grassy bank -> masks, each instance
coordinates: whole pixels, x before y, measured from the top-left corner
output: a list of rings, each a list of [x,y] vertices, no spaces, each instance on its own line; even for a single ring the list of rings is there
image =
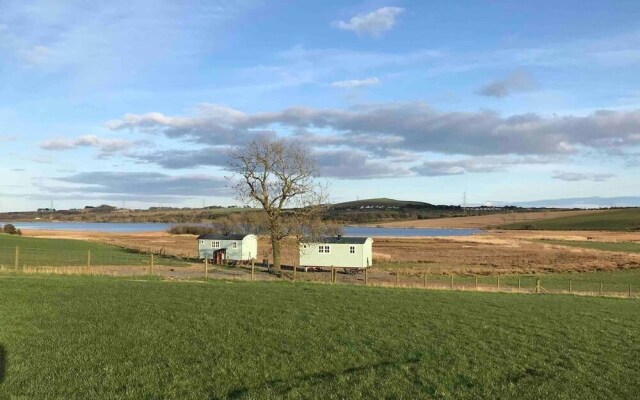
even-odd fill
[[[547,239],[542,240],[538,240],[538,242],[557,245],[573,247],[607,251],[631,253],[640,253],[640,243],[628,242],[608,242],[586,241],[553,240]]]
[[[539,398],[633,398],[640,390],[637,372],[640,367],[640,309],[636,300],[429,291],[276,283],[179,283],[72,277],[0,277],[0,345],[5,356],[4,377],[0,377],[0,398],[11,396],[29,398],[171,398],[190,399],[213,398]]]
[[[587,214],[534,221],[525,221],[511,224],[507,224],[499,226],[500,229],[531,230],[604,230],[617,231],[640,230],[640,208],[632,208]]]
[[[10,267],[15,265],[15,248],[19,246],[19,266],[25,265],[33,267],[42,266],[87,266],[89,251],[91,254],[91,264],[96,265],[146,265],[151,257],[147,254],[138,253],[122,248],[94,242],[80,240],[35,238],[0,234],[0,265]],[[184,262],[166,257],[157,257],[156,261],[165,265],[187,265]]]

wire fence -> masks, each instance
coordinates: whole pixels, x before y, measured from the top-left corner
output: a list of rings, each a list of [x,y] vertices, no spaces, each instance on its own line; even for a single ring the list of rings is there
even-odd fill
[[[341,268],[328,268],[307,272],[300,268],[285,267],[278,279],[266,265],[250,263],[246,265],[230,266],[213,266],[201,261],[195,265],[193,260],[115,248],[111,251],[90,251],[11,247],[0,247],[0,271],[11,271],[29,273],[123,275],[157,274],[171,277],[244,280],[289,280],[293,282],[319,282],[335,284],[452,290],[524,293],[543,293],[640,298],[640,286],[618,281],[614,277],[579,274],[569,277],[565,274],[527,275],[480,275],[406,274],[375,268],[355,270],[345,270]],[[192,267],[182,269],[173,267]]]
[[[90,268],[103,266],[122,267],[150,267],[158,265],[174,266],[189,265],[186,261],[176,258],[145,253],[141,253],[118,248],[111,251],[73,250],[66,250],[18,247],[0,247],[0,268],[5,269],[21,270],[29,268],[72,267]]]

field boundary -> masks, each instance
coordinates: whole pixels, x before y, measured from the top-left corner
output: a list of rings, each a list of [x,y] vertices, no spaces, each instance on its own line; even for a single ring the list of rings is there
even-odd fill
[[[612,286],[622,287],[620,283],[600,282],[597,290],[576,290],[571,279],[567,280],[567,288],[561,289],[544,287],[544,276],[535,277],[535,286],[524,286],[519,278],[518,286],[502,283],[500,279],[505,275],[492,276],[492,275],[473,276],[475,283],[459,282],[470,276],[448,275],[448,283],[442,281],[443,275],[422,275],[421,283],[416,281],[414,276],[402,276],[394,273],[395,281],[374,280],[365,271],[363,281],[355,283],[340,280],[337,268],[319,273],[303,273],[295,270],[285,271],[278,277],[263,266],[236,266],[232,267],[210,266],[206,270],[201,266],[189,270],[190,274],[169,274],[176,271],[172,268],[152,270],[148,268],[141,268],[136,270],[119,268],[99,268],[89,269],[85,267],[26,267],[17,269],[0,266],[0,273],[7,275],[62,275],[105,276],[127,278],[139,278],[144,276],[172,281],[199,282],[211,280],[221,281],[268,282],[281,282],[346,286],[354,286],[378,288],[434,290],[515,294],[550,295],[571,295],[587,297],[599,297],[629,299],[640,299],[640,291],[635,290],[631,285],[626,285],[626,290],[610,290]],[[478,277],[495,280],[496,284],[488,284],[484,282],[478,282]]]

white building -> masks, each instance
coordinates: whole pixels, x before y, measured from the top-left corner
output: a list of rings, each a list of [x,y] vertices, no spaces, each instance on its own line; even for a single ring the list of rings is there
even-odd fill
[[[302,243],[299,250],[301,267],[327,267],[356,268],[366,268],[372,266],[372,249],[373,239],[364,237],[339,237],[329,237],[323,238],[316,243]]]
[[[233,235],[211,234],[206,234],[198,237],[198,242],[199,258],[212,260],[215,264],[222,264],[225,260],[236,261],[249,261],[257,257],[258,238],[254,234],[244,235]]]

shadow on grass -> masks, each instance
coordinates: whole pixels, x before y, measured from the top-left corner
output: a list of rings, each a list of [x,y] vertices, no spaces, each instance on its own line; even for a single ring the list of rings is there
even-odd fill
[[[420,363],[422,357],[416,356],[404,360],[394,361],[387,361],[364,366],[347,368],[341,371],[334,372],[324,371],[291,378],[292,379],[277,379],[266,381],[261,385],[252,388],[244,387],[235,388],[220,398],[238,399],[248,395],[253,391],[263,388],[270,388],[283,397],[286,393],[302,384],[311,384],[316,385],[337,379],[342,376],[352,374],[357,374],[362,372],[385,368],[398,368],[405,365]],[[218,397],[211,397],[211,399],[218,399]]]
[[[4,380],[6,375],[7,367],[7,356],[6,351],[3,345],[0,344],[0,385]]]

